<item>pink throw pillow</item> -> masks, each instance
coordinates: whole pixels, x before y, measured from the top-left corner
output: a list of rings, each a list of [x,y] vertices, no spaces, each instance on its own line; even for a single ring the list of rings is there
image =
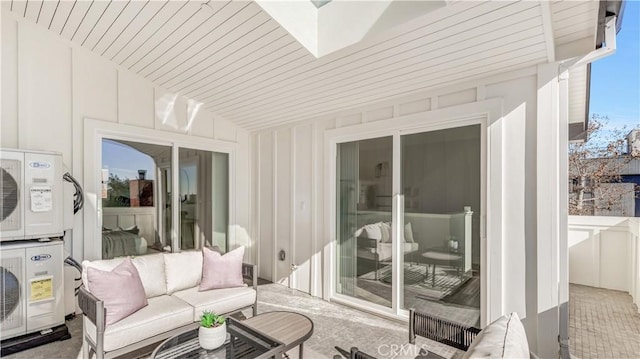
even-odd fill
[[[244,253],[244,247],[240,247],[223,255],[204,246],[203,251],[203,270],[201,283],[199,287],[199,291],[214,289],[237,287],[244,285],[242,273],[242,264]]]
[[[126,258],[123,262],[111,271],[104,271],[90,267],[87,268],[87,276],[91,293],[104,302],[106,310],[106,324],[109,325],[117,322],[142,308],[148,304],[144,288],[137,270],[130,258]]]

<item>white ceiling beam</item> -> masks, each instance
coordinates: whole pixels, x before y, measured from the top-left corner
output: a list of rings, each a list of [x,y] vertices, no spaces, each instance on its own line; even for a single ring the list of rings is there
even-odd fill
[[[541,0],[540,3],[541,14],[544,33],[547,52],[547,59],[549,63],[555,62],[555,38],[552,19],[550,2],[546,0]]]

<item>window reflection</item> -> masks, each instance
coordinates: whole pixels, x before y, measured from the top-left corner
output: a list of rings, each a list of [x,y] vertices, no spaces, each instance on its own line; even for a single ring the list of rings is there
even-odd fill
[[[180,232],[180,249],[199,249],[205,246],[212,247],[217,246],[221,251],[225,252],[227,248],[228,218],[228,155],[209,151],[184,148],[179,148],[179,164]]]
[[[171,147],[121,140],[103,139],[102,148],[102,258],[106,259],[123,256],[152,254],[171,249],[169,235],[171,228],[171,218],[163,215],[163,211],[168,207],[170,195],[165,183],[171,168]]]

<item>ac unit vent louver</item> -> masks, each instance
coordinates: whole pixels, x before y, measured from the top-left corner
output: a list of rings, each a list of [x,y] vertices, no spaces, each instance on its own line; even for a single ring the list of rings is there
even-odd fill
[[[0,163],[0,197],[1,201],[0,210],[0,220],[2,223],[3,230],[10,230],[19,228],[20,224],[19,220],[19,216],[10,216],[18,209],[19,199],[20,163],[21,162],[13,160],[2,160]]]
[[[0,270],[1,279],[0,294],[0,322],[4,330],[20,327],[23,323],[21,292],[21,282],[23,279],[22,258],[2,258]]]

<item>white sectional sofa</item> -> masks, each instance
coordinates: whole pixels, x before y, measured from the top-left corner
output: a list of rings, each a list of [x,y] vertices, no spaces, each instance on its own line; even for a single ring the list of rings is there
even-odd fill
[[[209,310],[221,314],[227,314],[251,307],[255,316],[257,308],[257,288],[256,265],[242,264],[243,279],[250,281],[251,286],[247,286],[199,291],[199,286],[202,275],[203,256],[201,251],[186,251],[178,253],[165,253],[136,257],[132,261],[138,272],[149,304],[134,313],[110,325],[106,325],[106,311],[103,302],[92,294],[87,275],[87,269],[91,267],[104,271],[112,270],[124,261],[124,258],[83,262],[83,285],[78,296],[80,307],[83,311],[83,357],[91,357],[91,352],[95,351],[97,358],[112,358],[132,351],[165,339],[198,326],[202,311]]]

